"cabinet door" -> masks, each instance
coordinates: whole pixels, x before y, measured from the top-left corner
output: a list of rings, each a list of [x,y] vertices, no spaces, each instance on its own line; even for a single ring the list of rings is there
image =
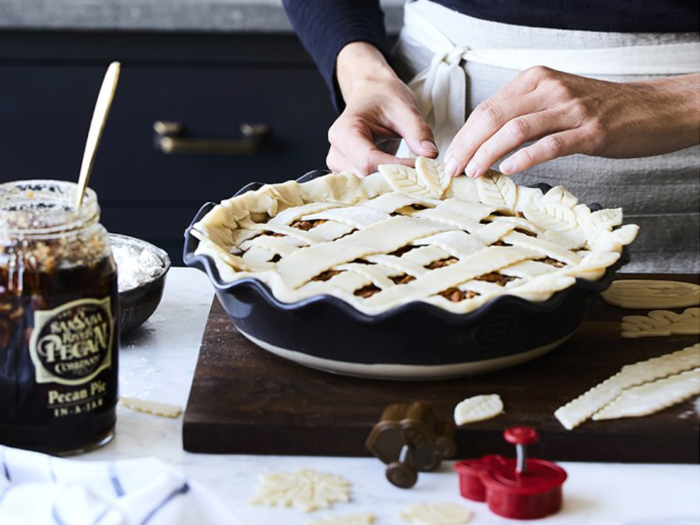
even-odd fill
[[[144,238],[156,242],[175,256],[174,261],[179,265],[182,232],[201,203],[225,199],[250,181],[277,182],[295,178],[310,170],[324,167],[327,150],[327,130],[334,117],[325,85],[313,67],[244,64],[227,67],[185,67],[142,65],[130,66],[125,62],[113,105],[96,160],[90,186],[97,190],[103,209],[104,224],[112,231]],[[77,179],[85,138],[104,70],[103,66],[33,65],[0,65],[0,181],[31,178]],[[154,121],[175,121],[184,124],[187,136],[206,139],[240,138],[240,124],[267,124],[272,132],[266,148],[253,155],[195,154],[166,154],[154,147]]]

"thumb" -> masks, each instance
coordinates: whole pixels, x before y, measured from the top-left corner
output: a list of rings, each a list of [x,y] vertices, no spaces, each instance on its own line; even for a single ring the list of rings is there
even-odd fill
[[[418,112],[414,111],[401,111],[401,116],[395,121],[396,131],[402,136],[409,148],[415,155],[433,158],[437,157],[438,151],[432,131]]]

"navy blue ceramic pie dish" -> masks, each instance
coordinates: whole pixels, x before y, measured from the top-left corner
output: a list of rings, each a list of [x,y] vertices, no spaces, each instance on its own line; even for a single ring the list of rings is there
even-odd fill
[[[195,253],[199,241],[191,233],[192,226],[214,207],[215,203],[207,203],[200,209],[185,233],[184,261],[187,266],[197,268],[206,273],[214,286],[219,300],[238,330],[257,345],[280,356],[314,368],[343,374],[390,379],[436,379],[482,373],[514,365],[540,356],[565,342],[583,322],[593,297],[610,286],[614,274],[628,258],[626,253],[597,281],[576,280],[575,285],[557,293],[544,302],[533,302],[514,296],[502,296],[467,314],[456,314],[424,302],[411,302],[378,315],[366,315],[338,298],[324,295],[316,296],[294,303],[283,303],[275,298],[266,284],[252,277],[231,283],[222,282],[214,261],[208,256]],[[328,172],[314,170],[297,180],[303,183]],[[258,189],[263,184],[251,182],[235,195]],[[602,208],[599,204],[588,205],[594,212]],[[545,193],[551,186],[537,185]]]

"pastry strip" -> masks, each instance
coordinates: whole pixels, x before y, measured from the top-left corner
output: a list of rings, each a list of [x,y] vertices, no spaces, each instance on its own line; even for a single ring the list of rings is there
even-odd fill
[[[700,342],[694,345],[672,353],[624,367],[616,374],[567,404],[556,410],[554,414],[564,427],[571,430],[590,417],[618,397],[624,389],[639,385],[695,368],[700,366]]]
[[[604,420],[631,417],[639,417],[651,414],[678,403],[700,393],[700,367],[695,369],[661,379],[624,390],[615,400],[598,412],[593,415],[592,420]]]

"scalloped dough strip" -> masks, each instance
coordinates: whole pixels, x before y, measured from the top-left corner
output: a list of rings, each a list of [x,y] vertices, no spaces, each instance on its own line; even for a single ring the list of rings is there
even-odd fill
[[[165,403],[126,397],[120,397],[119,402],[123,407],[133,410],[157,416],[175,419],[182,413],[182,408],[178,406]]]
[[[623,367],[621,371],[555,411],[554,415],[567,430],[571,430],[603,408],[620,395],[624,389],[639,385],[662,378],[680,373],[700,366],[700,343],[669,354]]]
[[[700,367],[695,369],[628,389],[624,390],[614,401],[592,416],[592,420],[604,420],[645,416],[686,400],[695,395],[700,394]]]
[[[643,280],[618,280],[612,283],[609,289],[603,292],[601,296],[606,303],[623,308],[642,309],[684,308],[700,304],[700,285],[678,281],[656,280]]]

